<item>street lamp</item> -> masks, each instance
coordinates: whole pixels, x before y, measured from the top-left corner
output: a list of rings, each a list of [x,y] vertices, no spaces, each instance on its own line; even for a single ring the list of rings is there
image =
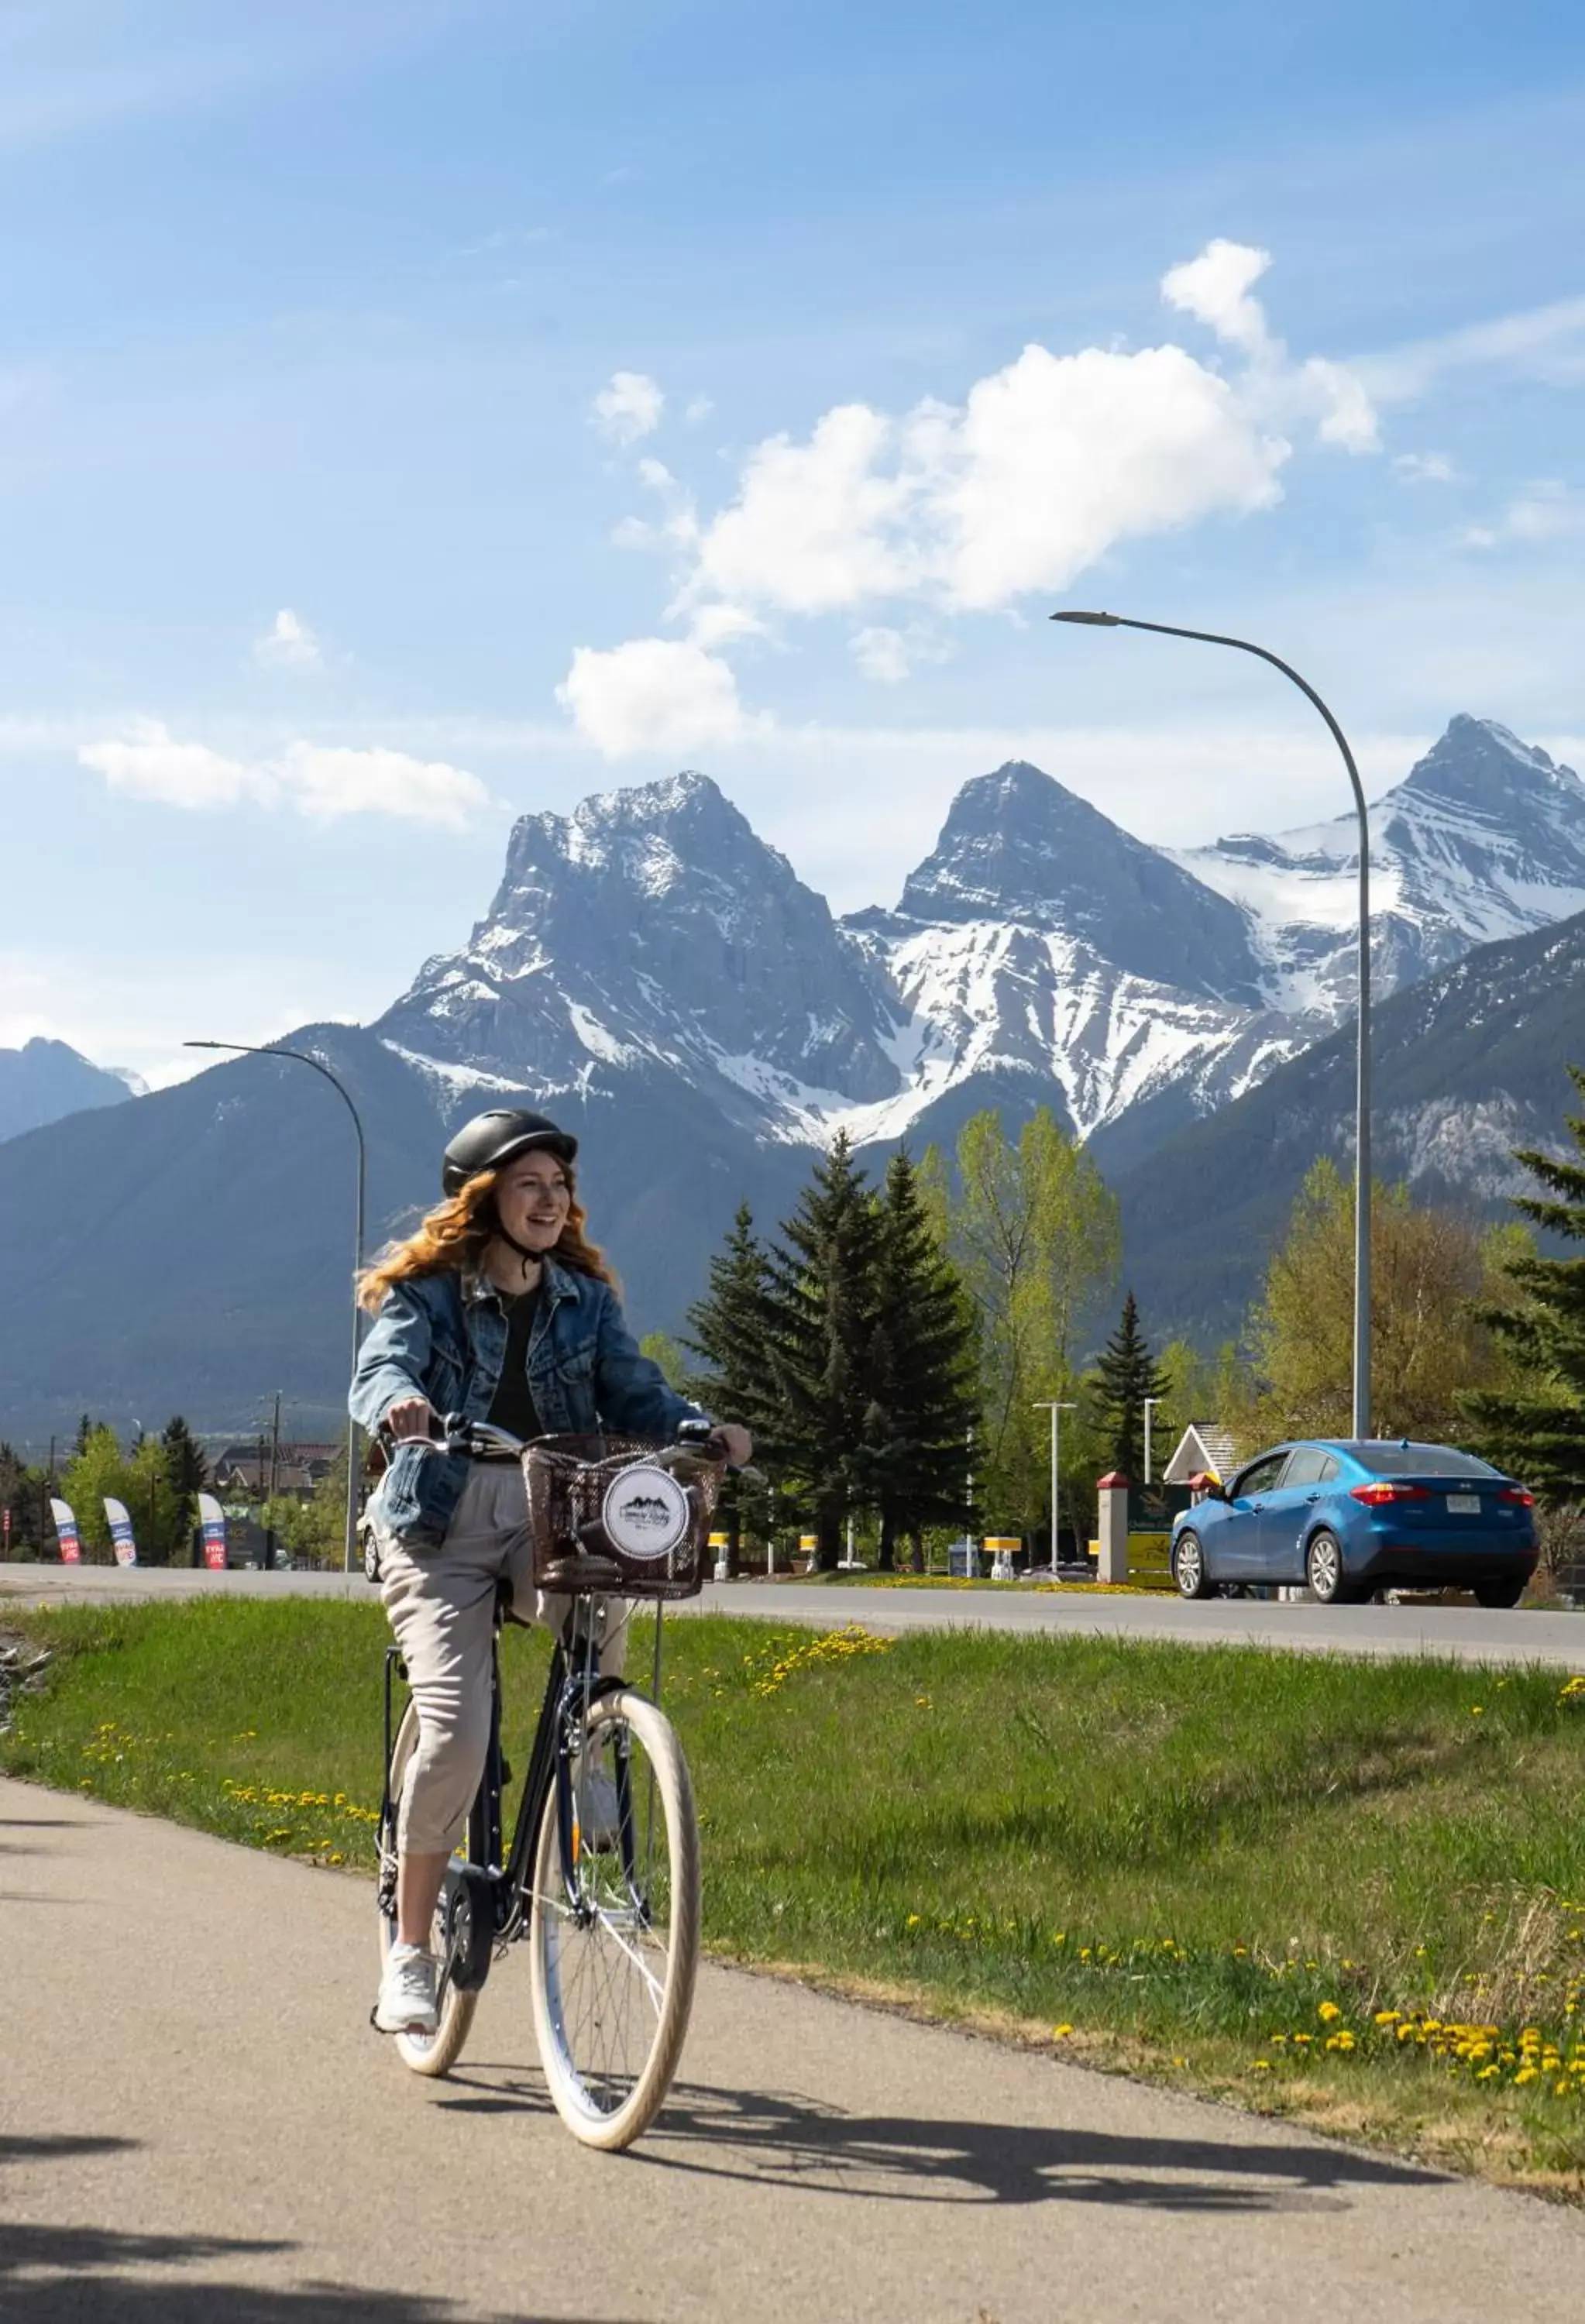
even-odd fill
[[[282,1057],[304,1064],[317,1072],[336,1090],[351,1117],[356,1141],[356,1177],[355,1226],[355,1294],[352,1333],[352,1372],[355,1373],[361,1341],[362,1312],[357,1303],[355,1283],[363,1269],[366,1202],[366,1144],[362,1121],[352,1097],[339,1077],[318,1058],[308,1053],[278,1046],[244,1045],[210,1040],[189,1040],[182,1046],[198,1049]],[[360,1430],[349,1416],[344,1551],[345,1571],[356,1571],[358,1564],[356,1533]]]
[[[1147,1487],[1151,1483],[1152,1416],[1155,1408],[1165,1398],[1155,1397],[1142,1398],[1143,1409],[1143,1449],[1144,1482]]]
[[[1322,717],[1341,755],[1351,784],[1359,826],[1358,1026],[1356,1110],[1355,1257],[1352,1404],[1352,1434],[1357,1441],[1370,1437],[1370,1337],[1371,1196],[1369,1128],[1370,1061],[1369,844],[1367,804],[1356,761],[1336,717],[1314,688],[1289,664],[1269,650],[1238,637],[1120,616],[1104,611],[1064,610],[1049,617],[1060,622],[1111,628],[1123,627],[1228,647],[1253,655],[1277,669],[1298,687]]]
[[[1058,1513],[1060,1411],[1078,1408],[1074,1401],[1037,1400],[1031,1408],[1047,1408],[1051,1414],[1050,1468],[1052,1518],[1051,1523],[1051,1551],[1050,1570],[1053,1576],[1056,1575],[1058,1565],[1059,1517]]]

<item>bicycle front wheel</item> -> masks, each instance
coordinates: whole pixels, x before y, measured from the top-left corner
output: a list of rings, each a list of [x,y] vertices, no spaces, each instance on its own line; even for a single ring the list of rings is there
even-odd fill
[[[699,1845],[691,1783],[675,1731],[648,1698],[624,1690],[591,1703],[573,1766],[573,1862],[566,1863],[556,1784],[548,1796],[536,1846],[532,1890],[531,1983],[536,2034],[552,2099],[564,2122],[584,2144],[607,2151],[625,2148],[646,2130],[667,2096],[686,2034],[695,1987],[700,1926]]]

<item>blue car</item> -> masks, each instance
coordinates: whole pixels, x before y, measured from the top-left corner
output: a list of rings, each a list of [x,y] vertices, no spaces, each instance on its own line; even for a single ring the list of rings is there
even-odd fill
[[[1325,1604],[1356,1602],[1388,1588],[1470,1589],[1482,1607],[1516,1606],[1538,1559],[1533,1494],[1491,1465],[1461,1450],[1419,1443],[1305,1440],[1269,1450],[1239,1471],[1227,1486],[1209,1480],[1204,1497],[1174,1520],[1171,1566],[1180,1595],[1194,1600],[1248,1584],[1307,1584],[1313,1598]]]

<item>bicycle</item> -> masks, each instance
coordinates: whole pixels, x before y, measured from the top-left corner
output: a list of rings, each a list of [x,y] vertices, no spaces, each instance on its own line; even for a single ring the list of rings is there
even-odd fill
[[[501,1748],[500,1626],[511,1616],[506,1584],[497,1585],[489,1750],[465,1839],[447,1865],[430,1939],[439,1964],[437,2030],[392,2036],[401,2062],[420,2076],[445,2076],[460,2056],[493,1963],[516,1941],[530,1943],[531,2013],[547,2082],[558,2115],[581,2143],[611,2152],[629,2146],[653,2121],[675,2074],[691,2010],[700,1930],[700,1856],[691,1780],[677,1735],[659,1707],[663,1605],[701,1588],[709,1523],[726,1464],[699,1449],[710,1425],[688,1422],[668,1447],[604,1436],[552,1436],[522,1443],[484,1423],[447,1422],[444,1449],[475,1457],[521,1456],[527,1477],[536,1586],[572,1599],[565,1636],[553,1637],[550,1666],[510,1849],[502,1855],[504,1794],[513,1776]],[[385,1653],[384,1784],[379,1822],[381,1953],[395,1941],[397,1803],[419,1729],[411,1699],[392,1732],[393,1680],[406,1675],[395,1645]],[[651,1696],[598,1671],[604,1601],[617,1596],[652,1601],[657,1622]]]

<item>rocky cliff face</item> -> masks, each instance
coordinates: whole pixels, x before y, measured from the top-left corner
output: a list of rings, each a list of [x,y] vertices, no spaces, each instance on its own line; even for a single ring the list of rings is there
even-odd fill
[[[1384,991],[1395,989],[1451,962],[1477,945],[1516,936],[1585,908],[1585,782],[1495,723],[1460,715],[1406,779],[1371,807],[1373,969]],[[1267,1001],[1281,1009],[1339,1016],[1352,1007],[1356,981],[1358,841],[1355,817],[1351,816],[1274,838],[1244,835],[1178,855],[1177,862],[1246,912]]]
[[[894,1093],[900,1076],[887,1046],[894,1028],[885,989],[835,927],[828,908],[705,775],[688,774],[583,803],[571,816],[526,816],[513,827],[503,880],[489,911],[461,954],[433,959],[374,1029],[397,1047],[430,1062],[454,1084],[503,1082],[543,1094],[608,1089],[633,1074],[679,1075],[706,1092],[733,1119],[754,1121],[773,1136],[814,1092],[829,1108],[873,1102]]]
[[[963,787],[930,855],[908,876],[895,911],[871,908],[839,923],[705,776],[692,774],[585,801],[571,816],[527,816],[514,828],[501,890],[463,952],[431,961],[375,1030],[452,1090],[528,1087],[546,1099],[677,1079],[754,1137],[818,1143],[842,1124],[859,1143],[898,1138],[956,1093],[1018,1087],[1088,1137],[1133,1118],[1154,1137],[1231,1101],[1343,1019],[1353,1006],[1357,853],[1352,818],[1276,838],[1244,836],[1175,857],[1138,840],[1037,768],[1016,761]],[[1498,726],[1462,716],[1372,814],[1376,966],[1382,995],[1458,958],[1474,944],[1522,933],[1585,906],[1585,784]]]

